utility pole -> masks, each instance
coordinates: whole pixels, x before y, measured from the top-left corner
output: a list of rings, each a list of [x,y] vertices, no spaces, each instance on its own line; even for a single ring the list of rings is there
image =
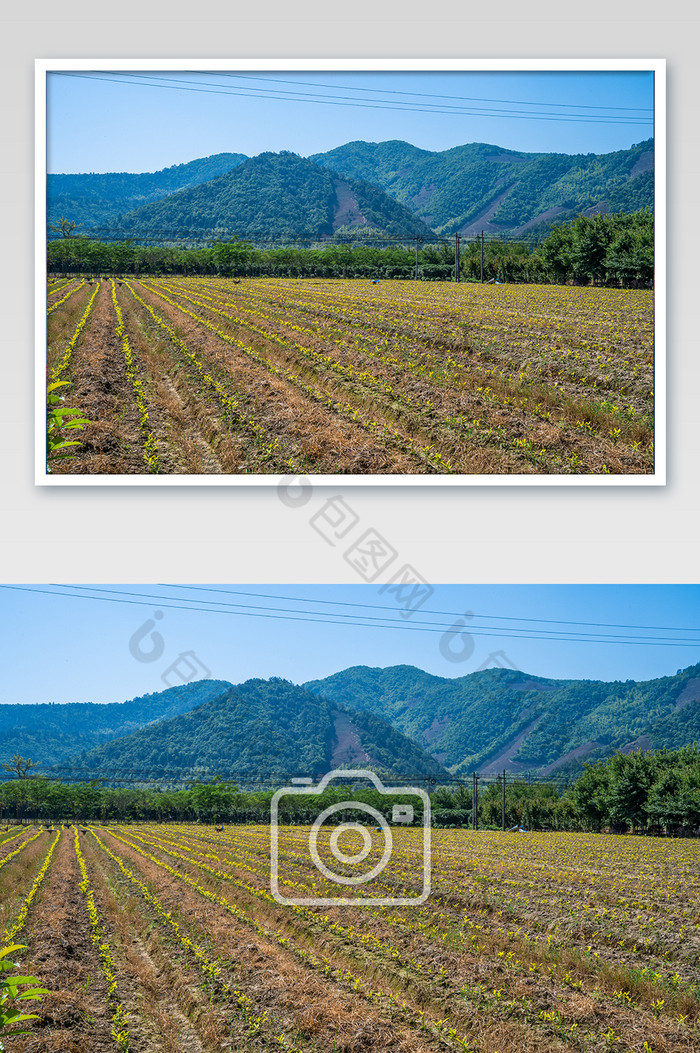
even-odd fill
[[[472,825],[475,832],[478,828],[478,781],[480,777],[474,771],[473,775],[472,808],[473,815],[472,816]]]
[[[415,280],[418,281],[418,260],[419,244],[422,244],[423,239],[417,236],[415,239],[416,244],[415,257]]]
[[[484,278],[484,232],[482,229],[481,236],[481,267],[480,280],[483,285]]]
[[[455,235],[455,282],[460,282],[460,246],[459,244],[461,236],[458,232]]]
[[[504,768],[502,779],[502,830],[505,831],[506,829],[506,771]]]

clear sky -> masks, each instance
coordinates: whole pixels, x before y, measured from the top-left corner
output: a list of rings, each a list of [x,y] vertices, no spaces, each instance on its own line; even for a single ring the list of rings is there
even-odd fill
[[[135,71],[78,70],[47,74],[47,118],[48,172],[152,171],[225,151],[252,156],[264,151],[290,150],[303,156],[328,150],[354,140],[379,141],[402,139],[427,150],[441,150],[471,142],[485,142],[511,149],[534,152],[601,153],[627,148],[653,135],[653,73],[644,71],[519,71],[515,72],[411,71],[224,71],[204,73],[149,69]]]
[[[352,665],[386,666],[407,663],[444,677],[460,676],[497,663],[540,676],[610,680],[649,679],[670,674],[700,661],[700,585],[625,585],[519,586],[440,585],[409,618],[402,617],[401,597],[372,585],[232,585],[198,586],[107,585],[78,587],[37,585],[0,587],[0,637],[3,649],[0,702],[119,701],[206,676],[238,683],[250,678],[280,676],[298,683],[326,676]]]

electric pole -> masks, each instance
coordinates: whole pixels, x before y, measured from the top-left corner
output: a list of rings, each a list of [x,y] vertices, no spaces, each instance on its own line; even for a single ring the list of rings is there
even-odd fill
[[[416,244],[415,257],[415,280],[418,281],[418,260],[419,244],[422,244],[423,239],[417,236],[415,239]]]
[[[482,229],[481,236],[481,267],[480,280],[483,285],[484,278],[484,232]]]
[[[505,831],[506,829],[506,771],[504,768],[502,779],[502,830]]]
[[[460,246],[459,244],[461,236],[458,232],[455,235],[455,282],[460,282]]]
[[[478,781],[480,777],[474,771],[473,775],[472,812],[473,812],[472,821],[473,830],[476,831],[478,828]]]

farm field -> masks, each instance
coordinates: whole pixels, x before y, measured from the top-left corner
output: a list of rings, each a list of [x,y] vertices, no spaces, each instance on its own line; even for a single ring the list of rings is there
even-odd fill
[[[396,474],[400,475],[645,474],[654,473],[653,291],[534,285],[488,285],[356,280],[187,278],[165,277],[55,280],[48,285],[47,380],[66,381],[64,406],[76,407],[89,422],[72,459],[54,461],[51,474]]]
[[[141,1053],[290,1050],[302,1053],[428,1053],[443,1050],[514,1053],[617,1050],[621,1053],[677,1053],[700,1050],[700,842],[568,833],[507,834],[436,829],[433,833],[433,893],[424,905],[398,908],[281,906],[270,896],[268,826],[86,825],[68,828],[15,828],[0,834],[0,925],[6,942],[27,944],[20,965],[52,991],[38,1007],[43,1019],[30,1023],[31,1033],[7,1046],[18,1053],[131,1050]],[[370,887],[373,894],[416,894],[420,868],[421,831],[396,828],[392,876],[381,875]],[[323,888],[308,855],[309,827],[286,827],[280,840],[286,890],[300,896]]]

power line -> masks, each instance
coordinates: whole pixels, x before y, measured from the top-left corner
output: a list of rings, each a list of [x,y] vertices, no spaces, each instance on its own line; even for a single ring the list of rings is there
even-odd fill
[[[216,607],[231,607],[249,610],[271,612],[283,614],[312,614],[323,618],[323,612],[316,611],[304,612],[288,608],[266,607],[256,607],[246,604],[238,604],[222,601],[193,601],[186,602],[206,602]],[[129,592],[113,589],[101,589],[97,587],[76,585],[56,586],[87,592],[105,593],[111,596],[135,596],[158,602],[159,598],[152,594],[148,594]],[[538,630],[548,635],[539,638],[558,640],[562,637],[568,637],[572,636],[590,638],[594,639],[600,637],[601,633],[570,632],[566,630],[554,629],[556,630]],[[455,612],[446,614],[448,618],[452,619],[451,623],[436,624],[414,619],[412,625],[429,625],[433,628],[448,631],[454,627],[455,622],[461,620],[461,616]],[[386,616],[376,617],[369,615],[362,615],[364,621],[359,623],[363,627],[368,622],[373,623],[388,622],[403,625],[406,620],[400,617],[390,618]],[[357,615],[343,614],[339,615],[350,621],[340,624],[357,624],[359,620]],[[496,634],[502,632],[502,627],[497,626],[481,625],[480,629],[494,630]],[[521,628],[521,633],[527,633],[526,639],[532,638],[532,634],[538,631],[525,628]],[[608,634],[605,638],[611,640],[624,640],[627,636],[615,637]],[[256,598],[265,599],[264,595],[258,594]],[[292,602],[300,602],[298,598],[292,598]],[[168,588],[179,588],[179,586],[164,586]],[[204,588],[201,591],[218,591]],[[681,631],[698,632],[698,629]],[[434,612],[422,611],[422,615]],[[391,627],[393,626],[379,625],[376,627]],[[700,640],[693,643],[700,646]],[[649,642],[640,638],[639,642]],[[597,623],[588,623],[593,627]],[[182,600],[182,596],[176,598]],[[618,626],[607,626],[614,628]],[[212,613],[219,613],[217,610]],[[225,610],[220,613],[227,613]],[[193,607],[191,609],[201,609]],[[391,609],[385,607],[381,609]],[[543,624],[547,624],[543,619]]]
[[[653,120],[645,117],[616,117],[603,115],[596,117],[581,114],[563,115],[545,111],[538,113],[526,113],[450,107],[427,104],[420,107],[409,104],[397,103],[364,102],[341,96],[331,98],[297,92],[292,93],[251,91],[239,88],[229,89],[188,85],[177,83],[175,78],[144,78],[144,74],[134,74],[128,79],[119,79],[130,74],[120,71],[120,77],[100,71],[92,73],[81,73],[66,71],[51,71],[55,75],[125,84],[133,86],[221,95],[246,98],[257,98],[280,101],[403,112],[415,112],[445,115],[560,122],[622,125],[642,127],[653,126]]]
[[[315,86],[337,89],[417,97],[422,98],[437,98],[461,101],[503,103],[509,105],[537,106],[542,105],[559,108],[575,108],[587,110],[606,110],[629,111],[648,113],[653,113],[653,107],[635,107],[613,106],[587,106],[583,104],[567,104],[550,102],[544,103],[521,100],[492,99],[481,97],[457,96],[403,91],[391,89],[375,88],[366,88],[359,86],[340,86],[301,81],[292,81],[279,78],[267,77],[258,77],[231,71],[217,71],[216,75],[226,76],[230,78],[289,84],[297,83],[306,86]],[[193,73],[201,73],[204,71],[187,71]]]
[[[223,782],[231,782],[262,786],[281,785],[299,777],[299,771],[254,771],[250,772],[194,769],[185,767],[172,769],[151,768],[141,771],[133,768],[111,769],[58,765],[45,768],[45,772],[30,776],[28,782],[59,781],[154,782],[158,783],[178,780],[182,782],[202,782],[206,785],[219,785]],[[387,777],[394,785],[407,786],[428,782],[443,786],[467,787],[471,782],[472,774],[462,776],[449,773],[424,772],[414,774],[392,775]],[[525,772],[521,773],[508,772],[507,777],[512,782],[524,782],[532,785],[569,782],[572,777],[570,773],[561,773],[548,776]],[[502,770],[478,774],[482,782],[498,782],[502,777]],[[15,782],[17,776],[10,772],[0,772],[0,782]]]
[[[346,238],[346,242],[332,240],[331,236],[310,232],[291,232],[287,234],[271,235],[269,231],[243,232],[218,227],[158,228],[140,230],[132,228],[106,227],[86,227],[84,233],[75,234],[68,238],[58,235],[50,240],[61,244],[100,234],[123,237],[127,239],[155,240],[159,238],[180,238],[194,236],[207,240],[219,240],[224,237],[245,242],[253,240],[262,243],[289,245],[290,239],[297,239],[301,242],[316,243],[329,247],[337,247],[346,243],[354,245],[359,243],[359,239]],[[366,235],[362,240],[365,244],[384,243],[402,243],[414,245],[416,236],[395,236],[387,235]],[[432,238],[427,234],[422,236],[425,245],[449,245],[447,236],[436,235]]]
[[[700,648],[700,640],[691,641],[655,638],[634,638],[601,634],[569,634],[559,630],[537,636],[535,630],[522,629],[518,632],[505,631],[500,627],[481,626],[473,629],[464,622],[462,615],[454,615],[455,622],[451,624],[415,623],[407,624],[405,619],[360,620],[348,615],[338,615],[332,619],[317,611],[302,612],[273,608],[256,608],[227,610],[198,606],[192,601],[181,603],[163,602],[162,598],[136,593],[126,594],[132,596],[142,596],[142,599],[128,599],[108,590],[92,590],[110,594],[86,596],[82,593],[59,592],[34,587],[2,584],[0,588],[13,591],[20,591],[88,601],[106,602],[181,610],[238,617],[253,617],[271,620],[283,620],[303,623],[422,632],[445,634],[452,632],[456,635],[482,636],[503,639],[519,639],[577,643],[609,643],[619,645],[693,647]],[[52,588],[91,590],[87,586],[57,585]],[[229,606],[248,608],[247,604]],[[395,621],[400,624],[386,624]],[[464,623],[455,631],[460,622]]]
[[[473,618],[491,618],[497,620],[535,622],[546,624],[569,625],[582,625],[595,627],[620,628],[667,631],[692,632],[700,632],[700,627],[652,626],[629,624],[530,618],[525,616],[514,617],[489,614],[472,614]],[[187,589],[202,591],[220,592],[225,594],[286,601],[309,602],[339,606],[346,606],[373,609],[396,610],[392,605],[360,604],[347,601],[313,599],[246,592],[241,590],[217,589],[206,586],[173,585],[159,582],[159,587]],[[429,610],[423,610],[422,614],[430,614],[455,618],[460,616],[452,612]]]

